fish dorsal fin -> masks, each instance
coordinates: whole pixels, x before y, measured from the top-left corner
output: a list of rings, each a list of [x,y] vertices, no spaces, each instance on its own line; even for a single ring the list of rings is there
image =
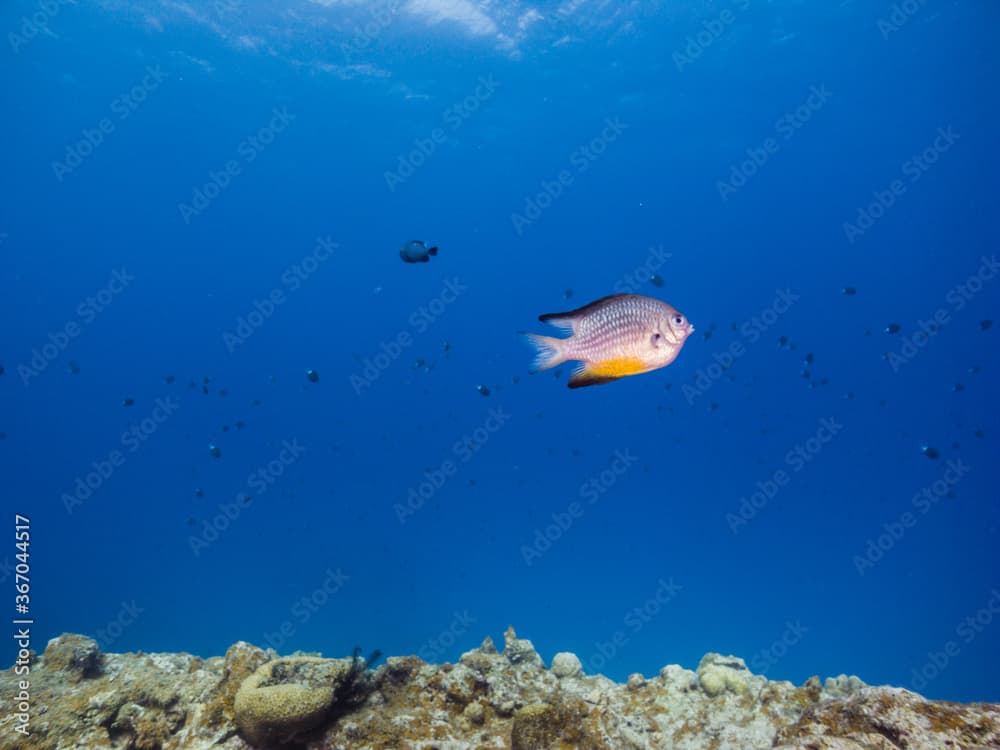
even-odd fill
[[[617,294],[603,297],[579,308],[570,311],[554,313],[549,313],[539,316],[539,320],[567,330],[575,330],[575,322],[590,313],[614,300],[630,296],[628,295]]]

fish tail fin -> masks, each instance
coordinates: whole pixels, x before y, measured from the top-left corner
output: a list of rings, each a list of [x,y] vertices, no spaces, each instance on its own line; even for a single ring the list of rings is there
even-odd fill
[[[532,368],[535,372],[552,368],[568,360],[566,342],[569,340],[530,333],[524,333],[525,339],[536,349],[536,356]]]
[[[431,246],[428,251],[429,255],[433,256],[437,256],[438,254],[438,246]]]

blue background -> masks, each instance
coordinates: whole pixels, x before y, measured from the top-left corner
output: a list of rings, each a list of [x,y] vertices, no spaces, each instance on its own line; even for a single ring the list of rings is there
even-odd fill
[[[947,296],[997,250],[998,105],[986,92],[1000,59],[986,32],[1000,22],[991,3],[929,1],[893,18],[892,5],[776,3],[490,4],[440,0],[373,6],[347,3],[172,5],[81,1],[75,4],[6,3],[0,13],[0,150],[0,364],[0,450],[4,511],[30,514],[36,647],[62,631],[100,634],[105,649],[221,653],[237,639],[340,656],[355,646],[448,661],[511,624],[548,659],[563,649],[616,680],[676,662],[693,669],[705,651],[735,653],[775,680],[854,672],[868,682],[900,684],[939,699],[1000,700],[987,665],[1000,663],[1000,510],[997,503],[997,330],[979,324],[996,316],[1000,279],[988,280],[960,311]],[[698,328],[669,369],[596,388],[567,390],[567,369],[532,376],[520,329],[548,333],[536,316],[581,305],[625,286],[657,247],[667,253],[660,288],[640,279],[634,289],[675,304]],[[726,517],[781,468],[791,480],[734,533]],[[942,307],[950,320],[896,371],[885,359]],[[450,459],[456,472],[402,523],[394,506]],[[65,508],[78,480],[117,449],[125,460],[84,502]],[[413,340],[358,394],[350,379],[404,330]],[[317,237],[331,237],[339,248],[293,291],[282,275],[313,252]],[[232,159],[241,171],[189,222],[180,209]],[[82,323],[76,307],[105,288],[117,268],[135,277],[92,321]],[[850,239],[844,229],[898,178],[906,188],[866,231]],[[617,449],[638,457],[593,504],[580,489],[608,468]],[[924,514],[912,497],[944,476],[949,460],[971,469]],[[843,425],[799,472],[785,459],[827,420]],[[242,344],[223,341],[276,288],[287,296]],[[856,559],[907,511],[913,522],[862,575]],[[523,551],[575,502],[582,511],[529,566]],[[121,435],[153,414],[158,398],[177,407],[133,452]],[[248,490],[288,440],[306,449],[260,492]],[[450,279],[466,288],[422,331],[410,316],[439,297]],[[82,329],[33,376],[23,369],[72,320]],[[758,338],[744,334],[786,288],[798,297]],[[402,264],[398,245],[414,237],[441,246],[429,264]],[[292,119],[247,161],[246,140],[268,125],[277,107]],[[103,117],[112,128],[75,168],[56,174]],[[493,408],[506,415],[466,462],[455,445],[485,426]],[[226,503],[240,511],[216,539],[193,550]],[[625,126],[593,158],[579,159],[612,119]],[[540,200],[551,205],[519,230],[513,217]],[[571,177],[556,198],[538,198],[564,169]],[[348,577],[334,594],[319,593],[331,570]],[[744,347],[726,370],[713,369],[734,341]],[[13,542],[0,555],[11,597]],[[952,144],[934,149],[939,127],[959,134]],[[762,165],[740,164],[774,138]],[[166,78],[133,96],[151,68]],[[405,162],[416,168],[398,184],[387,176]],[[929,150],[935,161],[914,172],[913,158]],[[736,169],[746,184],[720,196]],[[663,604],[661,580],[681,587]]]

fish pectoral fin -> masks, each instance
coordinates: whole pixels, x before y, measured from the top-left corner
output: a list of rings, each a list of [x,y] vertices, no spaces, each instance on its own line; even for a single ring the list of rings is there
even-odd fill
[[[570,388],[576,388],[612,382],[623,377],[642,373],[649,369],[639,358],[621,358],[602,362],[584,363],[574,371],[568,383]]]

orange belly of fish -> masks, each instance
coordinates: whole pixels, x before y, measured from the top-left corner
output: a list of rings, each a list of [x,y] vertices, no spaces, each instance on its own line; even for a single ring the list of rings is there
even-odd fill
[[[648,367],[644,361],[636,357],[625,357],[612,359],[586,364],[586,374],[596,377],[622,377],[641,373],[646,371]]]

